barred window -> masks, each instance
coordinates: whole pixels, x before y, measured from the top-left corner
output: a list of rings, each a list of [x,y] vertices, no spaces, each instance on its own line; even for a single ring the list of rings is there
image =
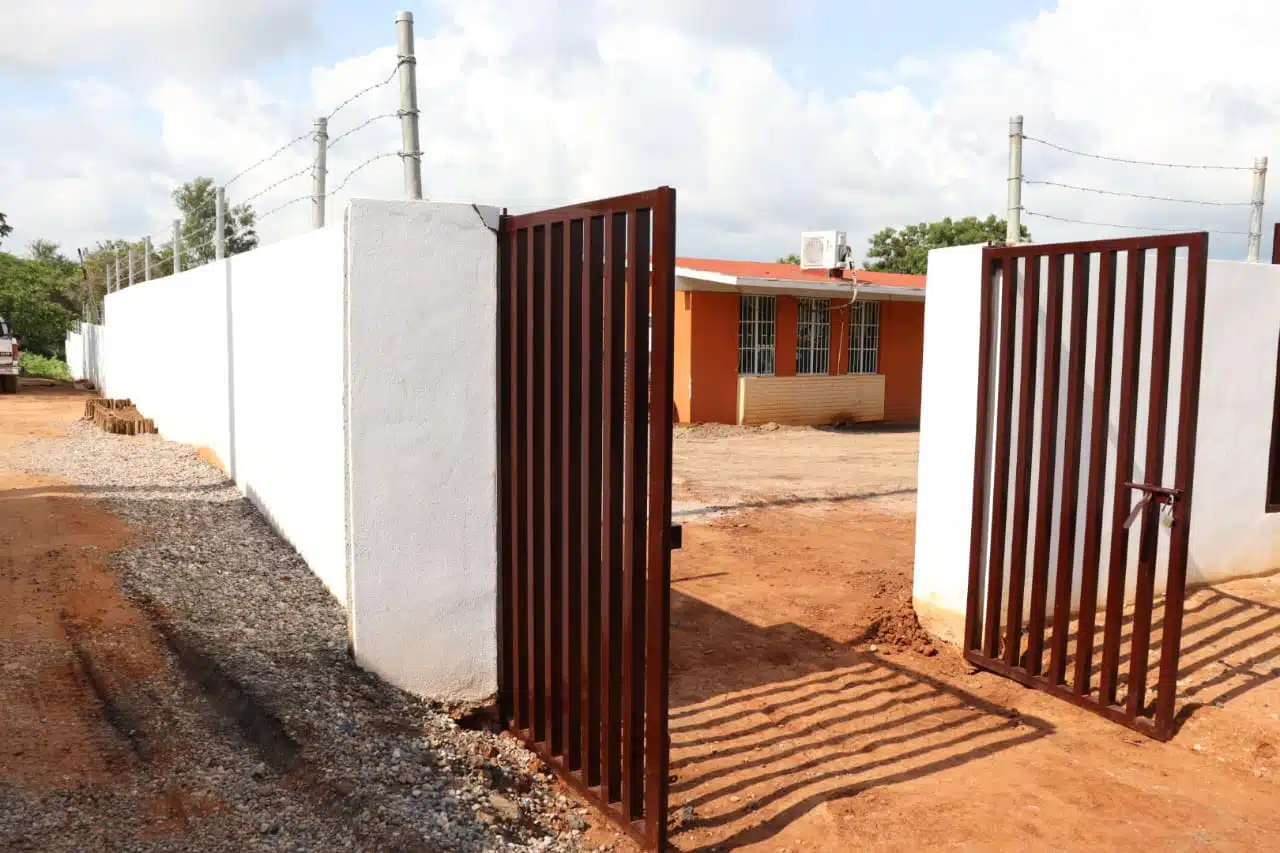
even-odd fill
[[[775,331],[776,297],[759,295],[740,295],[739,375],[773,375],[775,371]]]
[[[851,307],[850,328],[849,373],[878,373],[878,361],[880,318],[880,303],[875,301],[855,301]]]
[[[801,375],[827,374],[829,370],[830,338],[830,321],[829,300],[802,298],[798,300],[798,321],[796,361],[796,374]]]

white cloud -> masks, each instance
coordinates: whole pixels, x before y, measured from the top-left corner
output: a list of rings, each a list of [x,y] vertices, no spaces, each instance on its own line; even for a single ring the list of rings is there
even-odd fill
[[[1130,2],[1063,0],[1055,11],[1013,27],[998,50],[905,58],[860,91],[807,90],[770,58],[792,12],[785,2],[723,3],[447,0],[445,26],[420,38],[418,49],[424,183],[428,196],[532,209],[664,184],[678,188],[682,253],[765,259],[793,250],[803,228],[846,228],[858,250],[877,228],[953,215],[1004,213],[1007,116],[1024,112],[1028,134],[1079,149],[1154,160],[1248,165],[1280,136],[1280,121],[1268,85],[1280,77],[1280,57],[1269,42],[1280,26],[1280,5],[1261,0]],[[86,82],[76,97],[99,102],[98,111],[76,124],[39,110],[19,110],[13,137],[0,140],[0,203],[26,240],[46,233],[69,242],[163,227],[169,216],[165,188],[200,172],[225,179],[300,133],[349,94],[386,78],[396,64],[393,47],[313,71],[310,104],[277,98],[260,83],[161,83],[142,100]],[[1147,169],[1076,158],[1028,141],[1024,163],[1028,178],[1158,195],[1248,201],[1249,172]],[[1199,208],[1028,186],[1023,200],[1029,209],[1075,219],[1155,226],[1245,230],[1248,208]],[[331,190],[355,165],[399,149],[399,121],[382,118],[335,145],[328,160]],[[237,181],[229,195],[239,201],[310,163],[310,143],[305,140]],[[401,160],[391,155],[371,163],[351,179],[341,195],[401,196]],[[394,80],[341,110],[330,124],[331,137],[398,107]],[[269,241],[308,227],[308,206],[301,202],[264,221],[260,230]],[[1026,218],[1039,241],[1129,233]],[[261,212],[311,191],[305,174],[254,200]],[[1239,257],[1243,238],[1218,238],[1214,253]]]
[[[227,72],[244,68],[316,38],[312,17],[322,0],[82,0],[45,0],[38,2],[7,0],[0,7],[0,72],[63,73],[69,68],[84,69],[166,68],[184,71]]]

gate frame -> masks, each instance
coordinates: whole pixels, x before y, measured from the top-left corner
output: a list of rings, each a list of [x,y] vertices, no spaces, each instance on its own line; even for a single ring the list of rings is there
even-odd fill
[[[666,849],[669,782],[670,551],[679,545],[679,529],[671,526],[673,414],[676,190],[662,187],[649,191],[502,218],[499,227],[499,368],[500,502],[499,704],[503,723],[566,782],[645,848]],[[539,282],[535,234],[546,236]],[[646,292],[639,294],[637,270],[648,265]],[[635,318],[649,317],[647,341]],[[545,439],[549,454],[535,448],[534,435]],[[541,331],[534,323],[540,309],[546,321]],[[561,449],[576,448],[577,459],[564,457]],[[540,616],[546,636],[534,636]],[[541,648],[545,672],[534,664]],[[600,450],[604,463],[589,461]]]
[[[963,655],[970,663],[1058,697],[1161,741],[1172,737],[1185,595],[1203,342],[1208,233],[1193,233],[1067,243],[990,246],[983,249],[975,450],[969,571]],[[1150,375],[1146,477],[1153,481],[1164,471],[1176,250],[1189,250],[1173,489],[1132,482],[1138,380],[1143,349],[1141,330],[1147,252],[1156,251],[1153,324],[1148,356]],[[1065,256],[1073,256],[1067,399],[1061,512],[1053,515],[1058,419],[1041,417],[1040,472],[1036,479],[1037,527],[1033,554],[1027,554],[1030,466],[1038,349],[1039,279],[1042,258],[1048,259],[1047,303],[1044,411],[1058,412],[1060,356],[1064,340],[1062,312]],[[1067,686],[1066,666],[1082,452],[1081,439],[1090,266],[1095,252],[1098,260],[1094,402],[1083,529],[1085,537],[1074,684]],[[1160,505],[1171,505],[1172,520],[1155,718],[1144,713]],[[1118,253],[1127,252],[1120,400],[1128,402],[1120,414],[1116,471],[1105,471]],[[1128,695],[1124,707],[1115,703],[1128,553],[1128,523],[1142,514]],[[1000,655],[1001,597],[1006,573],[1004,540],[1009,517],[1007,496],[1015,337],[1021,344],[1017,463],[1013,513],[1014,529],[1009,554],[1009,598],[1004,655]],[[1102,675],[1096,698],[1091,692],[1098,582],[1103,563],[1102,522],[1104,488],[1114,490]],[[1049,673],[1041,673],[1050,562],[1049,541],[1052,526],[1061,530]],[[1026,660],[1022,662],[1022,598],[1028,561],[1033,571]],[[996,269],[1001,271],[1000,352],[993,357]],[[996,456],[991,478],[992,511],[987,513],[989,444]],[[1023,302],[1025,319],[1020,334],[1013,331],[1017,302]],[[994,369],[999,369],[998,408],[992,406]],[[1129,491],[1147,494],[1130,512]],[[991,553],[984,547],[990,531]],[[1018,260],[1026,262],[1020,278]]]

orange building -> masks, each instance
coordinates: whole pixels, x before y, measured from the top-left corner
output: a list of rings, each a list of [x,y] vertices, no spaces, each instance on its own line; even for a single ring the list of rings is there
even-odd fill
[[[676,272],[674,391],[677,421],[688,423],[711,422],[734,424],[776,423],[814,425],[845,421],[915,422],[919,420],[924,316],[925,276],[846,270],[803,270],[796,265],[678,258]]]

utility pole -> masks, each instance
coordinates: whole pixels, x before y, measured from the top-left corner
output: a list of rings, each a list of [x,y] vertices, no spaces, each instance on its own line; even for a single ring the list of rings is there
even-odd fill
[[[1248,262],[1255,263],[1259,261],[1266,176],[1268,162],[1267,157],[1255,158],[1253,177],[1250,224],[1249,229],[1247,257]]]
[[[143,241],[144,263],[144,280],[149,282],[151,279],[151,261],[152,247],[150,237],[146,236]]]
[[[406,195],[410,200],[422,200],[421,155],[419,137],[419,114],[417,105],[416,62],[414,51],[413,16],[410,11],[399,11],[396,16],[400,91],[400,116],[402,124],[402,147],[401,156],[404,163],[404,175]]]
[[[1007,225],[1006,244],[1015,245],[1020,242],[1021,226],[1021,210],[1023,126],[1023,115],[1015,115],[1010,118],[1009,127],[1009,163],[1007,193]]]
[[[328,137],[327,130],[327,118],[321,117],[315,119],[314,127],[315,131],[316,152],[313,168],[313,228],[323,228],[325,221],[327,154]]]
[[[181,272],[181,249],[182,227],[182,221],[176,218],[173,222],[173,274],[176,275]]]
[[[218,186],[215,190],[215,231],[214,238],[215,260],[224,260],[226,252],[226,244],[225,235],[226,215],[225,192],[224,187]]]

